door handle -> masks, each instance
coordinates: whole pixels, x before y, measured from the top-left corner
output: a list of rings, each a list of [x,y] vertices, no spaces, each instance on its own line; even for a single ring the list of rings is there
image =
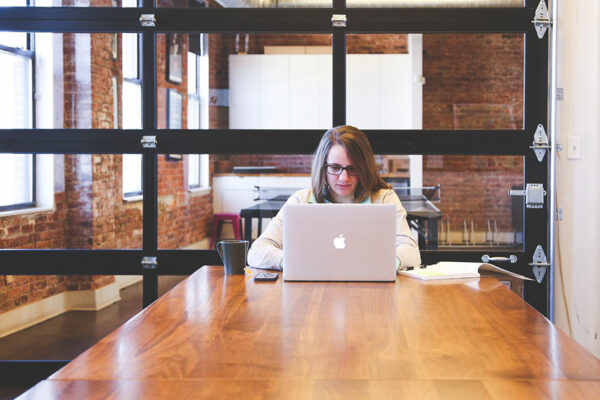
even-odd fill
[[[510,261],[510,263],[514,263],[513,264],[517,262],[517,256],[513,255],[511,255],[508,257],[490,257],[490,256],[486,254],[481,257],[482,262],[487,263],[492,261],[499,262],[505,262]]]

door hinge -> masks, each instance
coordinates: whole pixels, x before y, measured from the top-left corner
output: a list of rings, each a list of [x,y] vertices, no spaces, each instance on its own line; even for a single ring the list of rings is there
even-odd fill
[[[532,266],[533,272],[537,282],[541,283],[550,264],[547,261],[545,253],[541,245],[538,245],[535,250],[533,256],[532,263],[529,263],[530,266]]]
[[[143,136],[141,140],[142,147],[145,148],[156,148],[157,142],[156,136]]]
[[[541,0],[536,9],[532,22],[535,28],[539,39],[543,38],[548,27],[552,24],[546,4],[544,0]]]
[[[530,147],[534,152],[538,161],[541,162],[543,159],[547,149],[550,149],[551,147],[549,144],[547,135],[544,128],[542,124],[539,124],[534,134],[534,138],[533,143]]]
[[[155,27],[156,22],[156,18],[154,14],[142,14],[139,19],[139,21],[142,27]]]
[[[546,192],[544,189],[543,184],[535,183],[537,184],[526,184],[526,190],[510,190],[509,193],[510,196],[525,196],[526,208],[543,208],[544,204],[544,196],[546,196]]]
[[[142,262],[141,260],[142,267],[143,269],[148,270],[155,270],[157,267],[157,257],[143,257]]]
[[[334,27],[346,27],[347,19],[346,15],[344,14],[333,14],[331,20],[333,28]]]

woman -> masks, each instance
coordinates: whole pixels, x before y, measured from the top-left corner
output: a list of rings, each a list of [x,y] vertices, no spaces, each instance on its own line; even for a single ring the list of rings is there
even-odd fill
[[[314,155],[312,165],[312,189],[300,190],[292,195],[266,229],[252,245],[248,254],[248,261],[251,266],[281,270],[283,257],[283,227],[282,210],[288,204],[313,203],[371,203],[394,204],[397,209],[397,231],[396,242],[398,267],[415,266],[420,264],[420,253],[406,221],[406,212],[396,194],[379,176],[371,147],[365,134],[357,128],[350,126],[338,126],[327,131],[323,136]]]

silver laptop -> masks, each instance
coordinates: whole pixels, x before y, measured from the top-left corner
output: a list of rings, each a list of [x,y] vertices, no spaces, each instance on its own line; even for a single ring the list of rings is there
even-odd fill
[[[284,280],[309,281],[396,281],[396,205],[373,204],[302,204],[300,205],[286,205],[283,210],[283,276]]]

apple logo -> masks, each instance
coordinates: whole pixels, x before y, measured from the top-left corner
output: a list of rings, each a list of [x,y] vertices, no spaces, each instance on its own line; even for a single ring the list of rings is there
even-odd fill
[[[338,237],[334,238],[333,243],[335,248],[338,249],[343,249],[346,247],[345,238],[341,233]]]

